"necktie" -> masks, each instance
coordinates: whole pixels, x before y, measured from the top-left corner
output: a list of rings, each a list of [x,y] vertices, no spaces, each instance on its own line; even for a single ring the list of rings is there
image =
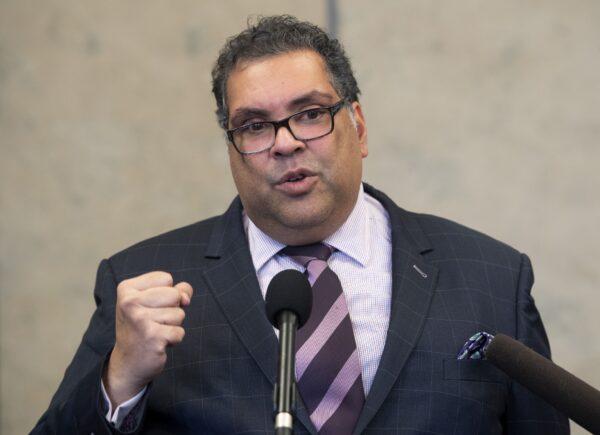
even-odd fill
[[[310,318],[298,332],[296,338],[296,377],[298,389],[313,422],[319,434],[333,434],[340,435],[351,434],[365,401],[359,358],[346,302],[338,276],[328,267],[327,262],[333,248],[321,243],[311,245],[286,247],[281,252],[305,268],[313,293],[313,305]]]

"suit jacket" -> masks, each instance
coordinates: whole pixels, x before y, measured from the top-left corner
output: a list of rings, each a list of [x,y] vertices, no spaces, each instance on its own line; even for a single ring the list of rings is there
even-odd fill
[[[568,434],[568,420],[554,409],[485,361],[455,359],[464,342],[477,331],[500,332],[516,338],[543,355],[549,356],[549,343],[530,291],[534,279],[528,257],[487,236],[441,218],[408,212],[395,205],[387,196],[365,184],[365,191],[380,201],[389,213],[392,230],[393,258],[393,281],[391,314],[384,352],[376,375],[355,429],[356,434]],[[135,431],[151,434],[182,433],[260,434],[273,432],[272,388],[276,376],[278,345],[274,331],[265,316],[262,297],[243,228],[241,202],[237,197],[225,214],[141,242],[100,263],[94,294],[96,309],[75,356],[49,406],[32,433],[117,433],[103,418],[100,384],[102,370],[116,338],[114,321],[116,286],[121,281],[156,269],[171,272],[175,282],[188,281],[195,291],[184,322],[186,333],[183,343],[169,349],[165,370],[153,382],[144,400],[142,423]],[[302,403],[299,399],[294,432],[315,434],[315,430]]]

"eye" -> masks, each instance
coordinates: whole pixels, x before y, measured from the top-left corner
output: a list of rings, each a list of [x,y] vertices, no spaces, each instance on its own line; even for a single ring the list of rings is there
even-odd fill
[[[249,129],[254,132],[258,132],[264,129],[264,127],[265,127],[263,123],[254,123],[249,125]]]
[[[296,121],[303,123],[308,123],[318,121],[324,117],[326,110],[322,108],[313,108],[315,109],[310,109],[300,113],[295,117]]]
[[[306,117],[313,120],[318,118],[319,117],[323,114],[323,110],[321,109],[315,109],[307,112],[306,113]]]
[[[240,129],[242,134],[257,135],[266,132],[268,129],[268,123],[260,122],[256,122],[254,123],[248,124],[244,126]]]

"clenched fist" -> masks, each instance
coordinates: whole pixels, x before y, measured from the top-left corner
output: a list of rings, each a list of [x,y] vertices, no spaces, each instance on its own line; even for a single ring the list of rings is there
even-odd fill
[[[181,325],[186,313],[181,307],[189,305],[194,290],[187,282],[181,282],[174,286],[172,277],[169,273],[157,271],[147,273],[121,282],[117,288],[116,319],[116,342],[103,378],[105,387],[113,405],[117,405],[131,398],[162,371],[166,362],[166,347],[182,342],[185,332]]]

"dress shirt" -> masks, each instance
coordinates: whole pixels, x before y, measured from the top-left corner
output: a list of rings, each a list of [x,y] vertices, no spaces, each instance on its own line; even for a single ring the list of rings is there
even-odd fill
[[[117,406],[113,413],[112,405],[105,388],[103,381],[101,381],[101,391],[104,398],[107,411],[105,415],[106,420],[113,424],[116,428],[120,427],[124,419],[144,395],[147,389],[147,385],[138,393],[136,395]]]
[[[376,199],[365,193],[361,183],[356,204],[344,224],[322,242],[336,249],[328,260],[328,265],[339,277],[347,303],[361,365],[362,378],[365,395],[369,392],[379,364],[385,343],[390,315],[392,280],[392,268],[391,257],[392,253],[391,232],[389,217],[385,209]],[[243,220],[251,255],[261,291],[264,298],[271,279],[282,270],[293,269],[304,272],[304,268],[285,255],[278,253],[286,246],[275,240],[259,229],[244,212]],[[146,387],[136,395],[118,406],[113,412],[110,402],[102,383],[101,388],[107,408],[106,419],[119,428],[124,418],[143,396]]]
[[[322,242],[336,249],[328,260],[328,265],[339,277],[347,303],[361,365],[363,385],[366,396],[370,389],[384,348],[390,316],[392,279],[391,253],[392,249],[389,217],[385,209],[376,199],[365,193],[361,183],[357,201],[351,213],[343,225]],[[263,232],[245,215],[244,223],[249,243],[249,247],[263,297],[272,278],[282,270],[293,269],[304,272],[304,268],[287,256],[279,253],[285,246]]]

